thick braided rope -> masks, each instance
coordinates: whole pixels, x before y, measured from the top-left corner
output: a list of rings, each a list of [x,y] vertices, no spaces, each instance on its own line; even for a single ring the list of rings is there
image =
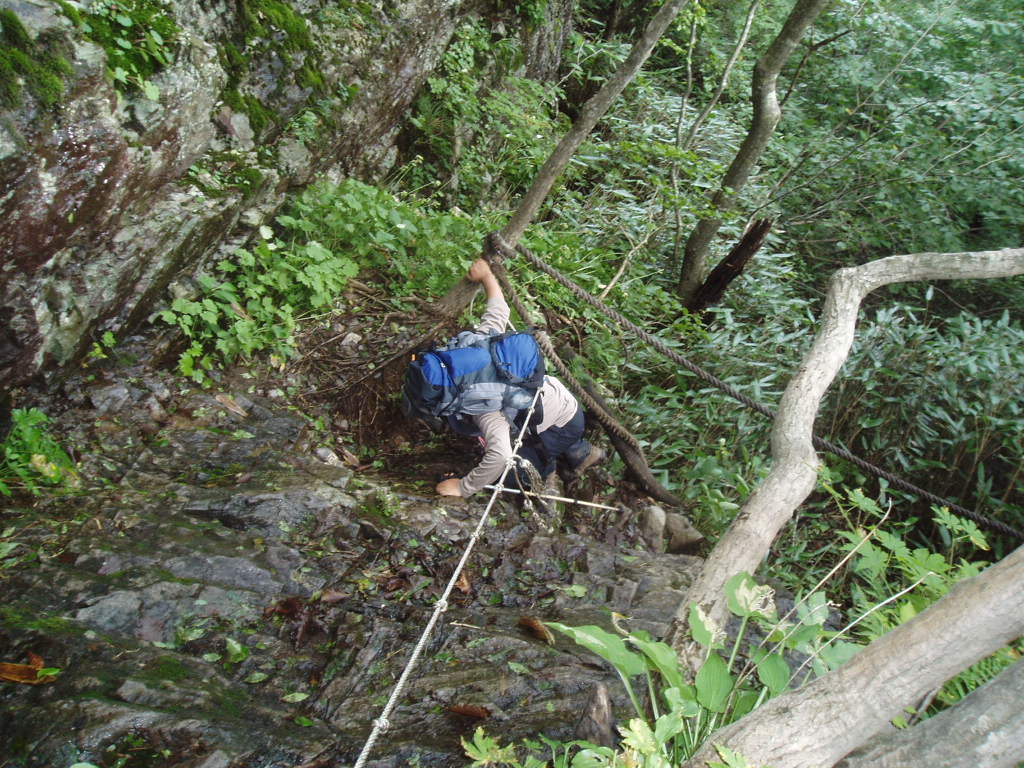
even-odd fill
[[[587,407],[592,415],[617,437],[627,444],[642,457],[643,452],[636,438],[589,394],[578,379],[574,376],[555,350],[549,336],[544,331],[538,330],[534,334],[538,344],[547,357],[555,366],[563,379]],[[518,296],[509,280],[504,266],[499,263],[493,263],[492,268],[514,308],[525,322],[530,323],[530,313]]]
[[[523,246],[519,244],[514,251],[499,233],[491,233],[490,242],[498,253],[507,258],[518,252],[532,264],[568,289],[575,295],[642,339],[663,355],[688,370],[702,380],[718,388],[739,402],[765,416],[774,419],[776,414],[774,410],[753,400],[725,382],[706,371],[670,348],[661,341],[629,320],[625,316],[594,297],[578,285],[547,264]],[[858,457],[832,442],[813,436],[812,440],[815,447],[824,450],[851,462],[868,472],[887,481],[895,487],[921,497],[934,504],[947,507],[952,512],[998,532],[1024,540],[1024,533],[1008,524],[988,517],[936,495]]]
[[[389,716],[397,704],[416,664],[441,614],[448,609],[448,600],[477,542],[481,536],[490,513],[502,489],[505,479],[514,463],[520,449],[527,429],[527,425],[534,411],[539,393],[539,388],[531,404],[523,427],[519,432],[511,454],[506,464],[486,507],[442,595],[435,604],[434,610],[415,647],[389,699],[378,718],[373,721],[373,727],[353,768],[362,768],[379,736],[390,727]]]

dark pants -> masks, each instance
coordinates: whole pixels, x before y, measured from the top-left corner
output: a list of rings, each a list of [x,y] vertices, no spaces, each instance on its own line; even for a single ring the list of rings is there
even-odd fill
[[[566,464],[569,470],[573,470],[580,465],[589,454],[591,449],[590,443],[583,438],[585,423],[583,408],[578,408],[573,418],[562,427],[552,427],[536,435],[527,434],[518,454],[531,462],[543,479],[555,471],[560,458]]]

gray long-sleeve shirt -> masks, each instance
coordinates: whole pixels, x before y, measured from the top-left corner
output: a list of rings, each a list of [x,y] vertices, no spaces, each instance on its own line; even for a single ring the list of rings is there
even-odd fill
[[[467,497],[499,478],[505,465],[512,453],[512,438],[509,421],[500,411],[474,416],[474,420],[486,443],[485,455],[479,464],[459,481],[462,496]],[[542,407],[542,419],[536,431],[541,432],[553,427],[562,427],[572,419],[579,407],[577,400],[562,383],[553,377],[547,376],[540,390],[539,401]],[[480,333],[503,332],[508,324],[511,311],[502,295],[488,299],[481,321],[474,330]]]

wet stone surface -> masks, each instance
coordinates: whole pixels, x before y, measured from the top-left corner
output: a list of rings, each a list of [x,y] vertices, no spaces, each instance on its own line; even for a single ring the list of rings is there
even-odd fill
[[[131,385],[83,384],[77,403],[63,418],[81,425],[79,443],[105,446],[83,458],[83,476],[106,481],[86,493],[3,510],[3,524],[20,528],[19,545],[39,550],[38,561],[5,570],[0,585],[0,659],[23,664],[33,652],[62,671],[55,682],[36,686],[5,684],[0,689],[0,746],[9,766],[67,766],[82,760],[107,768],[128,754],[140,765],[216,768],[352,764],[394,686],[481,515],[486,499],[447,503],[397,492],[372,476],[319,460],[305,421],[273,402],[248,393],[184,391],[179,380],[138,380]],[[482,725],[504,741],[538,733],[574,739],[581,712],[598,684],[605,684],[621,713],[626,703],[614,672],[592,655],[560,637],[552,647],[520,627],[520,617],[610,627],[609,610],[626,614],[632,628],[662,633],[699,563],[698,558],[650,551],[634,521],[572,512],[551,532],[534,516],[499,502],[446,612],[424,647],[416,672],[367,764],[375,767],[468,765],[458,742]]]

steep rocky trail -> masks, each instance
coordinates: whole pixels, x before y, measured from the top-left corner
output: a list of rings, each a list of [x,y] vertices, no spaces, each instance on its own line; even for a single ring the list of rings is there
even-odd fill
[[[85,760],[100,766],[281,766],[350,764],[388,696],[477,522],[487,499],[441,503],[395,477],[421,471],[416,450],[353,468],[322,445],[323,435],[270,386],[242,379],[219,390],[192,389],[176,377],[130,365],[67,382],[61,424],[80,447],[82,475],[89,491],[6,508],[1,520],[19,546],[3,564],[0,660],[24,664],[33,652],[61,671],[55,682],[33,686],[4,683],[0,745],[6,766],[62,766]],[[520,625],[522,617],[610,627],[610,610],[631,616],[630,626],[660,633],[699,563],[696,557],[650,552],[634,513],[566,511],[559,521],[501,502],[415,674],[370,765],[463,765],[459,741],[481,725],[505,740],[538,732],[571,739],[596,687],[605,683],[616,704],[624,705],[613,671],[562,638],[551,646]]]

